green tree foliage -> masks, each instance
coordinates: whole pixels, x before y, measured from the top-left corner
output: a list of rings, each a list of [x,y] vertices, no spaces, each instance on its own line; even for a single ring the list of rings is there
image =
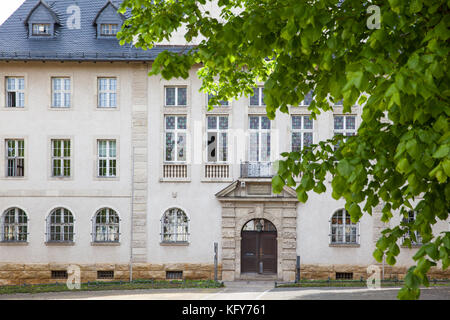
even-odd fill
[[[365,213],[371,215],[374,206],[383,205],[381,221],[388,223],[395,213],[405,218],[410,210],[418,212],[414,222],[403,222],[382,232],[374,256],[379,263],[385,255],[387,263],[393,265],[400,251],[399,244],[404,236],[408,246],[419,233],[424,244],[414,257],[417,264],[408,271],[404,287],[399,293],[400,299],[414,299],[419,297],[421,285],[428,285],[426,274],[430,267],[440,262],[445,270],[449,266],[450,232],[433,235],[432,226],[439,220],[448,220],[450,199],[450,138],[449,121],[450,73],[449,68],[450,0],[381,1],[339,0],[219,0],[220,17],[214,17],[204,8],[212,2],[204,0],[124,0],[120,11],[131,10],[132,14],[119,35],[122,44],[135,42],[136,47],[148,48],[170,37],[180,27],[185,27],[184,38],[189,42],[199,36],[201,40],[196,47],[186,47],[183,54],[163,52],[155,60],[150,74],[161,74],[164,78],[187,77],[192,66],[202,64],[198,74],[203,83],[202,90],[216,95],[210,101],[210,107],[219,101],[250,94],[257,81],[265,81],[265,100],[268,116],[273,120],[277,110],[287,113],[290,105],[298,105],[310,90],[314,89],[315,99],[308,108],[314,117],[321,112],[331,110],[333,103],[343,99],[344,112],[349,112],[354,104],[364,105],[361,124],[356,135],[344,141],[339,136],[312,146],[300,152],[283,153],[278,172],[272,183],[274,191],[280,192],[284,185],[295,187],[300,202],[308,201],[308,191],[323,193],[326,189],[325,176],[332,175],[332,197],[346,200],[346,208],[355,223]],[[377,5],[380,10],[380,29],[369,29],[367,21],[374,18],[370,5]],[[293,177],[302,174],[301,183],[295,184]]]

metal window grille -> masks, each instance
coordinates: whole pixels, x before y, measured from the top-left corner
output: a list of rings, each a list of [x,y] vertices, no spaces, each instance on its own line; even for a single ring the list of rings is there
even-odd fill
[[[181,209],[175,208],[171,208],[165,212],[161,220],[161,226],[162,230],[161,234],[162,238],[162,242],[187,242],[189,234],[189,220],[187,216]]]
[[[101,270],[103,271],[97,271],[97,279],[114,279],[114,271],[105,271]]]
[[[291,117],[291,151],[299,151],[306,147],[310,146],[313,142],[313,119],[308,116],[295,115]]]
[[[116,140],[98,140],[98,177],[115,177],[116,175],[117,156],[116,147]]]
[[[187,106],[187,87],[185,86],[175,87],[169,86],[171,87],[165,87],[165,106]]]
[[[183,279],[183,271],[166,271],[166,279]]]
[[[117,105],[117,78],[98,78],[98,107],[103,108],[115,108]]]
[[[69,108],[71,104],[71,78],[52,78],[52,107],[57,108]]]
[[[6,171],[6,176],[11,177],[24,177],[25,154],[24,155],[25,149],[24,140],[6,140],[6,166],[7,164]]]
[[[187,156],[187,116],[182,116],[167,115],[165,118],[165,142],[164,149],[165,159],[164,157],[165,162],[186,162]]]
[[[206,143],[207,149],[207,159],[206,159],[208,163],[226,163],[228,160],[228,129],[229,127],[228,116],[207,116],[207,139]]]
[[[96,213],[93,228],[93,242],[119,242],[120,233],[119,232],[119,224],[120,220],[118,215],[113,209],[107,208],[102,208]]]
[[[24,107],[24,101],[25,95],[24,91],[25,89],[25,85],[24,78],[20,77],[7,77],[6,80],[6,100],[7,98],[6,106],[9,107]]]
[[[336,212],[333,215],[330,222],[330,244],[359,244],[359,223],[354,224],[351,220],[350,216],[346,210],[341,209]]]
[[[71,140],[52,140],[52,177],[71,177]]]
[[[54,279],[67,279],[68,277],[67,271],[65,270],[52,270],[51,273],[51,278]]]
[[[68,210],[64,208],[58,208],[53,210],[50,214],[47,219],[47,242],[73,242],[74,238],[74,221],[72,213]]]
[[[351,272],[336,272],[335,276],[336,278],[336,280],[352,280],[353,278],[353,273]]]
[[[2,220],[1,235],[1,241],[8,242],[26,242],[28,233],[28,219],[26,213],[22,210],[18,208],[10,208],[4,212]]]

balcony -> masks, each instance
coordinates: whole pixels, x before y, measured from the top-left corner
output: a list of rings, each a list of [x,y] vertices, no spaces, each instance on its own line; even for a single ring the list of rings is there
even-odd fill
[[[246,161],[248,162],[241,162],[240,169],[240,177],[243,178],[272,178],[274,174],[274,171],[272,167],[272,163],[270,162],[250,162]]]

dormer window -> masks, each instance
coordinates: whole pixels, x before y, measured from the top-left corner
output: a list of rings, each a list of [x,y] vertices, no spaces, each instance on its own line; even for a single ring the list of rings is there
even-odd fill
[[[33,24],[32,27],[32,35],[35,36],[46,36],[50,35],[50,24]]]
[[[104,36],[116,36],[119,28],[118,24],[101,24],[101,35]]]

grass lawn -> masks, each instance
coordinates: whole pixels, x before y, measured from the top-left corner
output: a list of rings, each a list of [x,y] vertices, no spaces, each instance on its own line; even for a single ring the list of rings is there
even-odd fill
[[[38,285],[12,285],[0,286],[0,294],[30,293],[32,294],[36,293],[53,292],[76,291],[90,291],[113,290],[124,290],[147,289],[181,288],[217,288],[224,287],[223,283],[210,280],[135,280],[131,282],[122,281],[106,282],[94,282],[82,283],[80,289],[76,289],[70,290],[65,283],[44,284]]]

